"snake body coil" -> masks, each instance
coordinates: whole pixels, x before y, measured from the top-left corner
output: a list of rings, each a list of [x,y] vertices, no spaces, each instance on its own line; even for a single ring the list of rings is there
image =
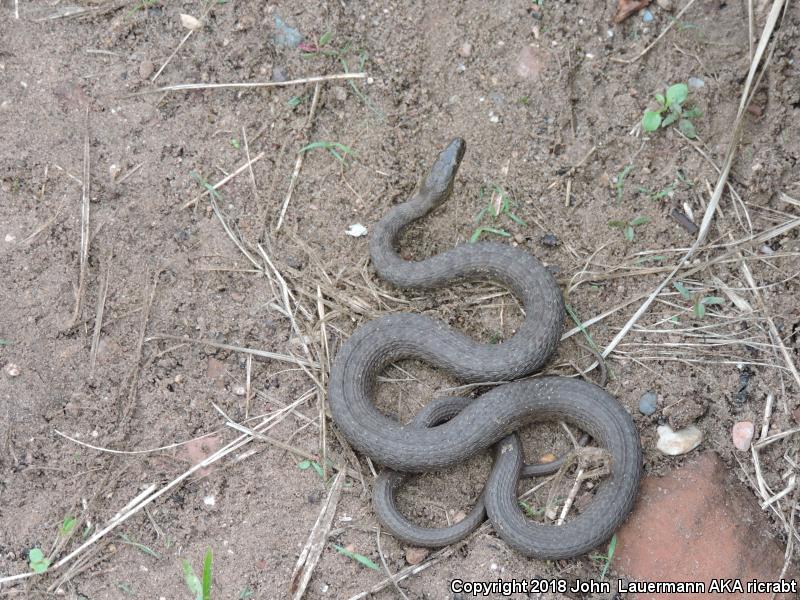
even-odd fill
[[[511,338],[497,345],[479,343],[441,322],[419,315],[397,313],[361,325],[341,348],[332,367],[329,388],[329,405],[333,419],[353,447],[384,466],[399,472],[424,472],[453,466],[500,441],[494,467],[483,495],[488,513],[499,535],[522,553],[541,558],[561,558],[585,553],[609,538],[631,510],[640,478],[641,453],[638,434],[629,415],[615,399],[595,385],[566,378],[550,377],[503,384],[469,402],[456,400],[457,408],[444,404],[405,426],[379,412],[371,400],[378,374],[388,365],[401,359],[417,359],[446,371],[465,382],[511,381],[540,369],[556,348],[562,331],[564,308],[561,293],[551,274],[531,254],[509,245],[486,242],[462,245],[419,262],[404,261],[395,251],[396,238],[409,223],[426,215],[447,200],[466,146],[462,139],[455,139],[440,155],[412,198],[391,210],[375,227],[370,244],[371,259],[380,277],[401,288],[435,289],[460,280],[489,280],[505,286],[522,301],[526,319]],[[530,422],[564,420],[586,432],[611,453],[611,475],[602,482],[592,504],[577,517],[559,528],[528,522],[516,503],[516,487],[522,467],[522,452],[514,432]],[[404,520],[384,524],[400,538],[423,545],[442,545],[456,541],[448,534],[420,538]],[[400,480],[396,478],[388,483],[392,491]]]

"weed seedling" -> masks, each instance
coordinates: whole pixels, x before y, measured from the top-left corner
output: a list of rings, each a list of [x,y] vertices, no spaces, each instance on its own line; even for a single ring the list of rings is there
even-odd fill
[[[75,517],[67,516],[59,527],[59,534],[63,537],[69,536],[74,529],[77,523],[77,519]]]
[[[607,222],[610,227],[622,229],[625,240],[631,243],[634,239],[634,228],[648,223],[651,220],[645,216],[640,216],[628,221],[624,221],[614,220]]]
[[[633,165],[628,164],[616,177],[615,179],[616,199],[618,204],[621,202],[624,190],[624,183],[625,179],[630,172],[633,168]]]
[[[203,576],[201,581],[196,574],[190,563],[184,559],[182,562],[182,568],[186,585],[192,595],[194,600],[211,600],[212,566],[212,551],[209,549],[205,554],[203,566]]]
[[[39,574],[44,573],[50,565],[50,560],[44,556],[44,554],[40,548],[32,548],[29,552],[29,565],[32,571]]]
[[[714,296],[705,296],[701,294],[691,294],[682,282],[676,281],[673,286],[685,300],[692,302],[694,315],[699,319],[703,318],[706,313],[706,306],[713,305],[721,305],[725,303],[725,298]]]
[[[665,128],[677,121],[679,130],[687,137],[696,139],[696,131],[691,119],[702,115],[698,108],[694,107],[688,108],[684,107],[689,92],[687,84],[679,83],[668,87],[665,95],[659,93],[654,94],[659,106],[654,110],[647,110],[642,119],[642,128],[648,132],[654,132],[660,128]]]
[[[337,160],[343,164],[347,164],[345,160],[348,154],[353,155],[355,154],[353,150],[346,146],[337,142],[317,141],[309,144],[300,149],[298,153],[306,152],[315,149],[323,149],[329,151]]]
[[[478,212],[474,219],[475,223],[478,224],[488,215],[494,221],[502,215],[504,215],[519,225],[524,226],[528,226],[525,222],[511,211],[511,201],[506,193],[498,186],[492,183],[492,193],[488,204]],[[479,226],[474,230],[469,243],[476,243],[483,233],[489,233],[504,237],[511,237],[510,233],[504,229],[490,226]],[[480,197],[483,198],[486,192],[486,188],[481,188]]]
[[[617,540],[616,533],[610,541],[605,555],[599,554],[592,554],[590,557],[593,561],[602,563],[602,568],[600,576],[600,580],[605,580],[606,575],[610,567],[615,551]]]
[[[356,561],[364,566],[377,571],[381,570],[379,566],[366,556],[356,553],[334,543],[335,550],[341,554]]]

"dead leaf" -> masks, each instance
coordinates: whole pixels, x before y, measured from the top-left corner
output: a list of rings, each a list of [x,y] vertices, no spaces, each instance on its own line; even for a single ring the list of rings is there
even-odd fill
[[[618,24],[625,20],[632,15],[651,4],[651,0],[619,0],[617,12],[613,20],[614,24]]]

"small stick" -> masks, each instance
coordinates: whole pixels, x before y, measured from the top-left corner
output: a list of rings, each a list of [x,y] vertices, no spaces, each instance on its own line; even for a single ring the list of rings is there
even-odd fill
[[[312,529],[307,542],[301,552],[292,574],[290,581],[289,592],[294,600],[301,600],[310,581],[314,569],[324,549],[340,497],[344,478],[341,471],[336,477],[326,500]]]
[[[19,0],[14,0],[15,6],[15,19],[19,20]]]
[[[244,164],[212,186],[191,200],[184,204],[181,208],[184,209],[194,206],[201,199],[205,196],[219,189],[229,181],[250,167],[252,175],[252,164],[264,157],[265,153],[262,151],[251,159],[248,156],[248,161]]]
[[[134,174],[142,167],[144,163],[140,163],[134,167],[123,176],[117,181],[117,185],[122,183],[129,178]]]
[[[209,84],[203,83],[196,83],[178,84],[155,89],[142,91],[124,96],[127,97],[174,91],[188,91],[208,89],[243,89],[273,87],[282,87],[327,81],[340,80],[362,79],[366,78],[366,73],[361,72],[357,73],[344,73],[322,76],[315,76],[281,82],[261,82],[213,83]]]
[[[624,59],[613,57],[609,58],[612,61],[624,64],[631,64],[639,60],[653,48],[661,39],[679,20],[684,13],[694,4],[695,0],[690,0],[687,4],[676,16],[651,44],[650,44],[638,55],[632,59]]]
[[[379,555],[381,562],[388,577],[391,581],[394,587],[401,597],[407,600],[409,600],[405,593],[402,591],[390,570],[386,561],[381,545],[381,530],[379,525],[376,531],[376,541]]]
[[[88,263],[89,241],[90,197],[90,157],[89,134],[89,109],[87,105],[85,116],[84,160],[83,171],[82,195],[81,208],[81,228],[79,280],[76,303],[69,328],[73,326],[78,322],[82,306],[83,298],[85,292]]]
[[[580,468],[576,474],[576,478],[562,509],[561,513],[555,525],[560,527],[563,523],[573,503],[583,480],[584,469]]]
[[[106,272],[99,291],[98,295],[94,329],[90,354],[90,373],[94,372],[101,331],[107,293],[111,270],[111,263],[113,255],[113,248],[109,250],[106,265]]]
[[[245,419],[249,418],[249,413],[251,404],[252,396],[251,380],[252,366],[252,355],[248,354],[247,356],[246,369],[246,384],[245,388],[246,394]]]
[[[305,153],[299,152],[297,155],[295,165],[291,177],[288,190],[281,209],[276,227],[276,232],[280,230],[290,201],[297,182],[300,170],[304,160]],[[308,117],[304,129],[308,130],[317,108],[320,92],[320,85],[318,82],[315,86],[313,98]]]
[[[762,428],[760,433],[759,440],[765,440],[768,433],[772,411],[773,409],[774,395],[770,392],[767,397],[766,402],[763,421]]]
[[[247,164],[251,179],[252,186],[253,186],[254,197],[257,201],[258,191],[256,182],[254,172],[252,168],[253,161],[251,160],[248,140],[246,132],[246,128],[242,125],[242,134],[246,156],[248,161]]]
[[[565,198],[565,208],[568,208],[570,203],[571,187],[572,183],[572,179],[571,178],[567,179]]]

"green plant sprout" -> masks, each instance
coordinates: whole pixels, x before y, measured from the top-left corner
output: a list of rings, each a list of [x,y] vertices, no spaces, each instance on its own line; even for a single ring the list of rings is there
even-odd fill
[[[186,585],[192,595],[194,600],[211,600],[212,568],[212,552],[209,548],[204,557],[202,582],[198,577],[194,571],[190,563],[184,559],[182,562],[182,568]]]
[[[616,200],[618,204],[621,202],[624,190],[624,183],[625,179],[630,172],[633,168],[633,164],[628,164],[615,178]]]
[[[71,516],[67,516],[63,521],[59,527],[59,534],[63,537],[69,536],[74,529],[77,523],[77,519]]]
[[[329,151],[337,160],[343,164],[346,164],[345,160],[348,154],[353,155],[355,154],[353,150],[343,144],[337,142],[317,141],[309,144],[300,149],[298,153],[306,152],[315,149],[323,149]]]
[[[646,110],[641,121],[643,129],[648,132],[654,132],[660,128],[665,128],[677,121],[679,131],[689,138],[693,139],[697,137],[695,127],[691,119],[702,115],[701,111],[696,107],[685,109],[683,105],[687,100],[689,92],[688,85],[684,83],[678,83],[667,88],[665,96],[657,92],[655,97],[659,105],[656,110]]]
[[[377,571],[381,570],[377,564],[367,557],[361,554],[359,554],[339,545],[333,544],[336,551],[343,555],[356,561],[364,566]]]
[[[593,554],[589,557],[596,562],[602,562],[603,566],[600,575],[600,579],[604,581],[614,556],[617,540],[616,533],[611,539],[607,548],[606,554]]]
[[[622,229],[625,240],[631,243],[634,239],[634,228],[638,227],[647,223],[651,220],[645,216],[640,216],[628,221],[624,221],[614,220],[607,222],[610,227]]]
[[[50,560],[44,556],[44,554],[42,550],[38,548],[33,548],[29,550],[29,565],[32,571],[38,574],[44,573],[50,565]]]
[[[506,216],[514,222],[522,226],[527,226],[527,223],[511,211],[511,201],[506,193],[497,184],[492,184],[492,193],[489,201],[486,206],[480,210],[474,219],[475,223],[479,225],[485,216],[489,215],[493,221],[502,215]],[[476,243],[483,233],[489,233],[504,237],[511,237],[510,233],[504,229],[490,226],[478,226],[473,232],[470,238],[470,243]],[[486,188],[481,188],[480,194],[480,198],[483,198],[486,192]]]
[[[717,296],[705,296],[701,294],[693,294],[687,289],[683,283],[679,281],[674,281],[673,286],[685,300],[692,302],[694,315],[698,318],[703,318],[706,313],[706,306],[713,305],[721,305],[725,303],[725,299]]]

